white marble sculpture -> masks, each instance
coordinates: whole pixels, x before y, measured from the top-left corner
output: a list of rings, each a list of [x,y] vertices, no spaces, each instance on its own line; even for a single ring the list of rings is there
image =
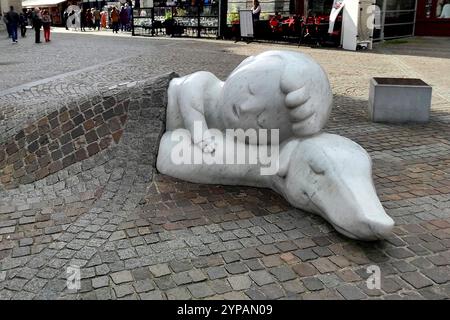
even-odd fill
[[[223,83],[209,72],[199,72],[171,81],[168,92],[167,131],[161,139],[156,168],[162,173],[181,179],[197,183],[256,186],[270,188],[281,194],[294,207],[319,214],[333,225],[337,231],[351,238],[366,240],[380,239],[388,235],[394,225],[393,221],[385,212],[376,194],[371,175],[371,159],[365,150],[357,144],[343,137],[320,132],[328,118],[332,103],[332,95],[328,79],[322,68],[308,56],[288,51],[270,51],[245,59]],[[229,145],[247,154],[258,154],[263,149],[267,151],[267,146],[278,146],[269,150],[276,162],[275,174],[261,174],[262,160],[237,164],[229,164]],[[279,129],[279,139],[260,139],[253,141],[225,134],[226,129],[242,129],[246,130]],[[179,150],[191,154],[190,159],[203,159],[207,156],[215,158],[215,162],[178,161]]]
[[[318,133],[325,125],[331,109],[332,95],[328,79],[323,69],[312,58],[295,52],[285,51],[268,51],[261,54],[247,58],[232,72],[225,82],[220,81],[216,76],[209,72],[197,72],[171,81],[168,91],[167,123],[165,128],[169,131],[179,128],[187,128],[194,137],[193,126],[196,121],[201,123],[205,132],[208,128],[214,128],[223,131],[227,129],[262,129],[279,129],[280,142],[294,136],[300,137]],[[209,152],[213,150],[209,144],[210,140],[201,141],[199,136],[193,138],[194,143],[202,144],[203,150]]]

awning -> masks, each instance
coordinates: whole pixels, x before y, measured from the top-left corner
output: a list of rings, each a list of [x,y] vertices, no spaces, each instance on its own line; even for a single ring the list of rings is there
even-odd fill
[[[22,1],[22,7],[26,8],[43,7],[49,7],[56,6],[60,3],[67,1],[65,0],[25,0],[27,1]]]

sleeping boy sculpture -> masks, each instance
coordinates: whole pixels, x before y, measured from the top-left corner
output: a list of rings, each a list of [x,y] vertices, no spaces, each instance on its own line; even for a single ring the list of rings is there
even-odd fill
[[[159,171],[170,176],[195,183],[241,185],[270,188],[279,193],[294,207],[318,214],[332,224],[337,231],[352,239],[369,240],[384,239],[391,231],[395,223],[385,212],[377,196],[373,182],[370,156],[362,147],[347,138],[321,132],[330,114],[332,103],[332,94],[328,79],[324,71],[312,58],[299,53],[287,51],[268,51],[261,54],[247,58],[236,68],[224,82],[208,72],[199,72],[171,80],[168,91],[166,131],[160,142],[157,165]],[[276,163],[276,170],[271,174],[262,174],[265,163],[259,157],[254,161],[248,161],[250,154],[260,155],[263,149]],[[229,163],[230,145],[234,153],[244,153],[246,161]],[[241,134],[229,135],[230,128],[242,132],[256,132],[256,140]],[[277,135],[269,135],[265,133],[276,130]],[[195,161],[199,159],[210,161]]]

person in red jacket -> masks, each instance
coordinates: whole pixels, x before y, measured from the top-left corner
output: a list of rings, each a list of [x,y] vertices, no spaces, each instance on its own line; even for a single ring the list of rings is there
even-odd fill
[[[49,42],[50,40],[50,35],[51,19],[50,15],[48,11],[49,10],[44,10],[42,16],[42,21],[44,33],[45,42]]]

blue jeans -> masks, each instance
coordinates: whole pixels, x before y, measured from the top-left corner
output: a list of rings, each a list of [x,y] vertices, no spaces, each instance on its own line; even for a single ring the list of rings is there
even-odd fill
[[[17,24],[10,24],[10,30],[12,41],[17,41],[17,26],[18,28]]]

